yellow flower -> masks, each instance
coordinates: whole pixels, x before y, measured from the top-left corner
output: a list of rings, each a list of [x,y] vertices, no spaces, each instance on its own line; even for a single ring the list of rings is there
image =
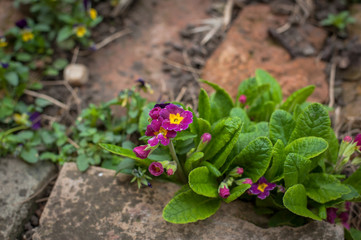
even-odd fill
[[[34,34],[29,30],[25,30],[23,31],[22,32],[22,40],[25,42],[27,42],[33,39],[34,38]]]
[[[5,38],[6,37],[0,37],[0,48],[3,48],[7,46],[8,44]]]
[[[13,116],[14,121],[18,124],[21,125],[26,125],[28,121],[28,115],[24,113],[23,114],[15,113]]]
[[[96,19],[97,15],[97,11],[93,8],[92,7],[89,11],[90,18],[93,20]]]
[[[84,26],[80,25],[82,26],[77,26],[75,30],[76,32],[77,37],[81,38],[86,34],[87,30]]]

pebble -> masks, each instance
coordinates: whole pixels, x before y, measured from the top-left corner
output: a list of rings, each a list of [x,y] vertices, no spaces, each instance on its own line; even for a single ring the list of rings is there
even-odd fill
[[[89,77],[89,73],[88,69],[85,65],[79,64],[71,64],[67,66],[64,71],[64,78],[70,85],[75,86],[81,86],[88,82]]]

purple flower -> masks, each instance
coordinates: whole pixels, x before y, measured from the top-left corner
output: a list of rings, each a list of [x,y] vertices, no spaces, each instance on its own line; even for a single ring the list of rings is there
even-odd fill
[[[157,120],[153,120],[150,125],[147,126],[147,129],[145,133],[146,136],[153,136],[152,138],[148,140],[148,142],[152,147],[155,146],[160,143],[165,146],[169,144],[170,142],[170,138],[172,138],[176,137],[177,133],[175,131],[169,130],[164,129],[161,125],[162,125],[162,123],[161,119],[155,119]]]
[[[31,127],[33,130],[37,130],[37,129],[41,128],[41,117],[40,113],[36,112],[34,112],[30,114],[29,119],[31,122],[32,123]]]
[[[90,6],[89,1],[90,0],[83,0],[83,5],[85,10],[88,10]]]
[[[7,63],[1,63],[2,68],[6,68],[5,69],[9,67],[9,64]]]
[[[205,143],[209,143],[210,142],[212,137],[211,134],[207,133],[204,133],[201,137],[202,142]]]
[[[345,136],[343,140],[343,141],[347,142],[351,142],[352,141],[352,137],[350,136]]]
[[[154,107],[149,113],[149,115],[154,121],[154,119],[158,119],[159,118],[159,114],[162,108],[158,107]]]
[[[343,212],[341,212],[338,216],[341,221],[342,225],[347,229],[349,230],[350,228],[350,226],[348,222],[349,218],[349,212],[347,211]]]
[[[145,81],[141,78],[137,79],[136,82],[138,82],[139,85],[137,85],[141,88],[144,88],[145,86]]]
[[[245,95],[241,95],[239,98],[239,102],[243,104],[245,104],[247,100],[247,97]]]
[[[167,130],[181,131],[187,129],[189,125],[193,122],[193,117],[192,112],[188,111],[186,111],[180,107],[177,106],[173,104],[170,104],[160,111],[160,116],[164,119],[162,123],[162,127]]]
[[[157,162],[153,162],[150,164],[148,169],[150,173],[154,176],[160,176],[164,171],[164,169],[161,163]]]
[[[219,187],[218,192],[220,197],[224,199],[228,198],[230,195],[230,191],[227,185],[228,184],[226,184],[223,182],[222,182]]]
[[[140,146],[136,147],[133,150],[133,151],[136,155],[139,158],[143,159],[147,158],[151,150],[144,150],[149,146],[145,145]]]
[[[327,221],[330,223],[334,224],[337,217],[337,210],[339,209],[335,208],[328,208],[326,209],[327,215]]]
[[[16,22],[16,26],[20,28],[21,29],[23,29],[27,27],[28,25],[26,19],[22,19]]]
[[[263,200],[264,199],[269,196],[271,190],[273,190],[276,186],[276,184],[268,182],[265,177],[261,177],[257,182],[257,183],[252,184],[251,188],[249,190],[253,195],[257,195],[258,198]]]
[[[154,108],[155,107],[159,107],[163,109],[164,108],[169,105],[171,104],[169,103],[162,103],[158,104],[155,104]]]
[[[361,134],[359,134],[355,137],[354,141],[359,148],[360,150],[361,146]]]

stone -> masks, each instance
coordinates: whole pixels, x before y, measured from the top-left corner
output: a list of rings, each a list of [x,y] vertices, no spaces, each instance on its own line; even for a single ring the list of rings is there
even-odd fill
[[[75,86],[81,86],[87,83],[88,82],[89,74],[88,68],[84,65],[80,64],[69,64],[64,70],[64,78],[70,85]]]
[[[216,214],[206,220],[193,223],[180,225],[168,223],[162,219],[162,209],[180,187],[172,183],[152,181],[153,188],[145,187],[138,190],[136,185],[129,182],[130,178],[125,175],[114,176],[114,171],[91,166],[86,173],[79,172],[75,163],[65,163],[42,215],[39,228],[35,229],[34,240],[53,239],[91,240],[100,239],[209,239],[259,240],[284,239],[290,240],[333,239],[331,240],[343,239],[343,228],[339,225],[332,225],[326,222],[311,222],[300,228],[282,227],[264,229],[250,222],[265,225],[265,218],[257,215],[252,210],[252,205],[238,201],[227,204],[223,204]]]
[[[353,4],[350,9],[350,13],[351,15],[355,20],[355,22],[354,23],[349,25],[348,28],[351,38],[354,37],[356,37],[357,38],[359,43],[361,43],[361,4]]]
[[[259,4],[245,6],[244,8],[232,25],[226,36],[225,40],[221,44],[207,61],[203,71],[202,78],[218,84],[222,87],[229,91],[232,97],[236,97],[238,86],[242,80],[246,79],[254,75],[256,69],[260,68],[266,70],[278,80],[283,90],[284,97],[288,96],[294,91],[312,84],[316,86],[315,92],[309,99],[310,101],[325,102],[328,100],[328,85],[324,71],[325,67],[325,63],[320,61],[315,57],[303,57],[292,59],[285,49],[274,43],[268,33],[269,29],[274,29],[285,24],[287,20],[287,16],[277,16],[272,14],[269,5]],[[304,30],[311,37],[306,38],[316,49],[320,48],[322,42],[324,41],[325,35],[319,33],[319,30],[315,28],[308,28]],[[319,34],[313,35],[314,30]]]
[[[7,157],[0,159],[0,183],[1,187],[0,204],[0,239],[15,239],[21,232],[24,223],[31,213],[34,203],[35,198],[25,202],[31,195],[39,191],[43,186],[54,174],[55,168],[53,164],[49,162],[40,162],[34,165],[31,165],[18,158],[10,158]]]

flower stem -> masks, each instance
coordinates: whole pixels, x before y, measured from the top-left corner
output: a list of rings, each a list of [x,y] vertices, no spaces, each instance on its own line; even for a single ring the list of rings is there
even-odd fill
[[[169,146],[170,152],[174,161],[177,163],[177,169],[178,175],[180,179],[183,183],[187,183],[187,179],[184,173],[183,168],[179,161],[177,156],[175,150],[172,140],[171,139]]]
[[[14,132],[26,129],[28,128],[28,126],[22,125],[8,130],[5,132],[4,133],[0,138],[1,142],[2,142],[4,138],[8,135],[13,133]]]

